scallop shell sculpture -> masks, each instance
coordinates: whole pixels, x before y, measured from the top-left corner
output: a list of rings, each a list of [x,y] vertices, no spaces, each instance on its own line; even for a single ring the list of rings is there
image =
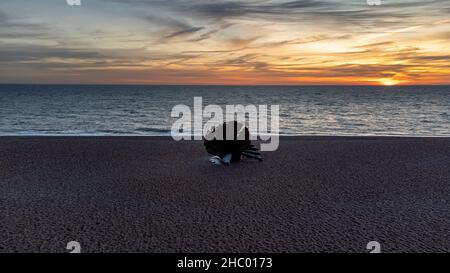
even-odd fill
[[[205,135],[204,144],[207,152],[213,156],[210,160],[213,164],[219,165],[223,164],[227,165],[240,160],[242,155],[243,156],[261,161],[263,160],[261,153],[255,146],[251,144],[250,133],[247,127],[236,121],[221,124],[213,128]],[[231,130],[230,126],[234,126],[234,130]],[[227,127],[229,131],[227,135]]]

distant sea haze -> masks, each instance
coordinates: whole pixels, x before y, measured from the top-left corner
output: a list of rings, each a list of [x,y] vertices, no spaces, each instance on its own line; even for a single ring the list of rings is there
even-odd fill
[[[193,107],[194,97],[199,96],[203,97],[203,105],[213,104],[222,105],[280,105],[280,131],[281,135],[384,136],[450,136],[450,86],[163,86],[107,85],[0,85],[0,135],[140,135],[144,136],[169,135],[172,124],[175,120],[169,116],[174,105],[183,104]]]

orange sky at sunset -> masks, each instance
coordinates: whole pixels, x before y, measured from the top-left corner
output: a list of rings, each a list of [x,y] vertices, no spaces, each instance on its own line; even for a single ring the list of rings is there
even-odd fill
[[[82,7],[68,7],[64,2],[48,1],[13,1],[5,0],[0,8],[0,83],[101,83],[124,84],[227,84],[231,85],[264,84],[311,85],[319,84],[342,85],[450,84],[450,21],[449,17],[450,1],[383,1],[381,6],[370,6],[364,1],[224,1],[188,0],[164,1],[132,1],[98,0],[84,1]]]

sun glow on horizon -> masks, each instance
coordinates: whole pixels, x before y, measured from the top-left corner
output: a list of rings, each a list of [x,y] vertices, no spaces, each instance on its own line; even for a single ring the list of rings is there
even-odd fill
[[[402,82],[400,81],[399,81],[391,79],[383,79],[379,80],[379,82],[381,85],[388,86],[392,86],[397,85]]]
[[[370,81],[377,85],[386,86],[407,85],[413,85],[416,83],[413,81],[408,80],[410,79],[401,79],[397,78],[387,77],[385,78],[380,78],[372,80]],[[429,82],[429,84],[433,84],[433,82]]]

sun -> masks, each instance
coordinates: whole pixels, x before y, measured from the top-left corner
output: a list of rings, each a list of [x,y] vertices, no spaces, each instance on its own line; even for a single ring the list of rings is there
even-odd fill
[[[392,86],[396,85],[400,83],[401,82],[396,80],[389,78],[385,79],[381,79],[378,81],[381,85],[388,86]]]

